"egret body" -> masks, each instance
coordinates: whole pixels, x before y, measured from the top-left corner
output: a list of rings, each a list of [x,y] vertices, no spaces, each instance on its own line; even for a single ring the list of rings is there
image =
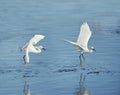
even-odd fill
[[[82,61],[81,56],[83,59],[85,63],[85,59],[83,55],[85,53],[90,53],[96,50],[94,48],[93,46],[89,48],[88,47],[88,42],[90,38],[92,33],[90,29],[88,24],[87,23],[83,23],[80,28],[80,33],[79,33],[77,41],[75,42],[67,40],[64,40],[70,43],[75,46],[80,53],[80,56],[79,56],[81,63]]]
[[[41,40],[44,39],[45,36],[41,35],[36,35],[38,34],[34,35],[35,36],[31,38],[28,43],[25,44],[21,49],[21,50],[25,52],[25,55],[23,57],[25,64],[28,63],[29,63],[29,53],[37,53],[35,54],[40,53],[41,53],[43,49],[44,50],[46,49],[42,46],[33,46],[36,44]]]

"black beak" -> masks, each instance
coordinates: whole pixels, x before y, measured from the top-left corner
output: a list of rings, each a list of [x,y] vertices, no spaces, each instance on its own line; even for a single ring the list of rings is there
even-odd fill
[[[96,49],[93,49],[93,51],[96,51]]]
[[[45,48],[41,48],[45,51],[47,50]]]

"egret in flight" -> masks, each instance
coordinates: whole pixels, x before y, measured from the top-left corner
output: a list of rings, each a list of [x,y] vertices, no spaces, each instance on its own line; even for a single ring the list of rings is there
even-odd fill
[[[80,32],[78,37],[77,42],[70,41],[68,40],[64,40],[70,43],[75,46],[80,53],[80,57],[79,55],[80,61],[81,66],[82,64],[82,57],[85,64],[85,60],[84,53],[91,53],[96,50],[95,49],[93,46],[89,48],[88,47],[88,42],[90,38],[92,33],[90,29],[88,24],[86,22],[82,24],[80,28]]]
[[[42,46],[33,46],[36,44],[41,40],[44,39],[45,36],[36,34],[37,35],[33,35],[35,36],[31,38],[28,43],[27,43],[21,48],[22,49],[20,50],[25,52],[25,55],[23,57],[25,64],[29,63],[29,53],[35,53],[35,54],[43,52],[41,51],[46,49]]]

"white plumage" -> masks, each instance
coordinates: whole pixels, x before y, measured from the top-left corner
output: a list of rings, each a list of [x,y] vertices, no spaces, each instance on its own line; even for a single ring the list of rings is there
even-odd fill
[[[67,40],[64,40],[70,43],[75,46],[78,50],[79,52],[80,50],[80,61],[81,59],[81,54],[83,58],[84,60],[84,58],[83,54],[86,53],[90,53],[94,51],[95,50],[94,47],[88,48],[88,43],[92,33],[90,29],[88,24],[87,23],[83,23],[80,28],[80,32],[78,38],[76,42],[71,41]]]
[[[25,54],[23,58],[25,62],[25,63],[29,63],[29,55],[30,51],[32,53],[40,53],[43,49],[44,51],[44,47],[42,46],[33,46],[36,44],[41,40],[44,39],[45,36],[36,34],[37,35],[33,35],[35,36],[31,38],[28,43],[27,43],[23,46],[21,50],[25,52]]]
[[[80,33],[78,37],[77,44],[86,51],[88,51],[88,42],[90,38],[92,33],[87,23],[83,23],[80,28]]]

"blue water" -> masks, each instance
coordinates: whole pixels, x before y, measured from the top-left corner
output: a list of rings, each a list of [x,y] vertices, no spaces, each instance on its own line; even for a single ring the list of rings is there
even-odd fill
[[[119,95],[120,81],[120,57],[119,59],[120,53],[120,5],[119,7],[120,1],[118,0],[68,0],[70,1],[64,0],[0,0],[0,95],[25,95],[24,88],[26,80],[29,85],[31,95],[83,95],[82,92],[88,92],[92,95]],[[91,54],[85,55],[86,59],[86,64],[80,67],[79,57],[78,59],[79,54],[74,47],[67,43],[62,40],[67,39],[74,41],[76,41],[79,31],[80,25],[84,22],[88,22],[89,25],[92,31],[92,36],[89,43],[89,47],[93,45],[97,51]],[[44,46],[47,50],[42,52],[41,54],[30,54],[30,62],[27,68],[24,69],[22,56],[23,58],[24,53],[20,52],[20,48],[35,34],[42,34],[46,36],[39,44]]]

